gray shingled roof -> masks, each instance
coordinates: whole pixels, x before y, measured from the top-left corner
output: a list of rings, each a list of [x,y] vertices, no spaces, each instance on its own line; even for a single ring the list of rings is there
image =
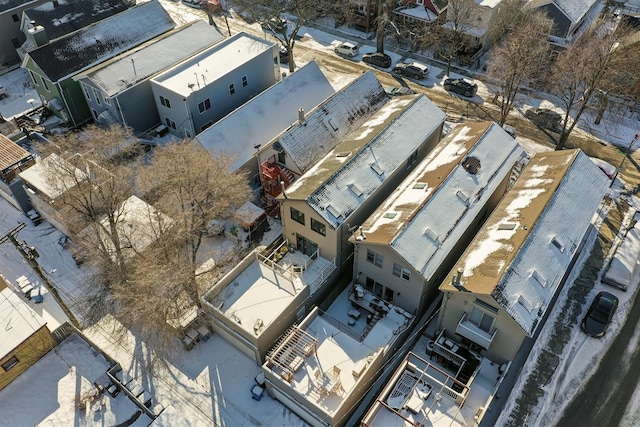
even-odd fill
[[[128,9],[123,0],[57,0],[57,6],[51,1],[26,11],[25,14],[30,21],[35,21],[35,25],[41,25],[45,28],[47,36],[50,41],[56,39]]]
[[[158,73],[182,61],[215,44],[224,38],[215,27],[202,20],[198,20],[193,22],[161,36],[135,49],[120,55],[85,72],[82,76],[86,76],[97,86],[110,96],[114,96],[125,89]]]
[[[304,197],[309,205],[333,227],[337,228],[374,193],[400,167],[404,167],[409,157],[435,132],[439,132],[447,116],[423,94],[416,97],[399,97],[389,101],[366,122],[350,135],[287,190],[290,198],[297,199]]]
[[[297,119],[299,108],[311,110],[334,93],[333,88],[316,63],[312,61],[271,87],[261,93],[198,135],[195,139],[212,155],[225,151],[236,156],[231,167],[234,171],[256,156],[255,144],[259,144],[263,146],[267,144],[279,135]]]
[[[33,60],[43,71],[52,82],[56,82],[61,79],[90,67],[135,47],[144,42],[172,29],[175,25],[171,18],[157,0],[153,0],[127,10],[55,41],[28,53]]]
[[[377,111],[389,99],[372,71],[368,71],[322,103],[316,108],[306,114],[304,125],[296,125],[279,137],[278,141],[284,150],[303,173],[325,156],[332,149],[350,133],[356,129]]]

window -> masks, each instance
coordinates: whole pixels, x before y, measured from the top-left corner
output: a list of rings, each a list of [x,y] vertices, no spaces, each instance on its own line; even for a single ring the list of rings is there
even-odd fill
[[[171,106],[170,101],[162,96],[160,96],[160,101],[161,105],[167,108],[171,108]]]
[[[104,95],[103,94],[103,99],[106,105],[111,105],[111,101],[110,98]]]
[[[418,154],[417,150],[410,155],[410,156],[407,161],[407,169],[409,169],[412,165],[416,163]]]
[[[316,232],[324,236],[326,235],[326,226],[320,222],[312,218],[311,219],[311,229]]]
[[[213,123],[214,122],[210,121],[206,123],[200,128],[200,132],[204,131],[206,129],[212,125]]]
[[[42,82],[45,89],[50,92],[49,86],[45,78],[43,77],[41,77]]]
[[[19,18],[17,14],[13,14],[12,16],[13,22],[19,22]]]
[[[494,318],[488,314],[477,308],[473,307],[472,311],[469,317],[469,321],[480,328],[482,330],[489,333],[494,322]]]
[[[176,129],[176,125],[174,121],[169,118],[166,118],[165,121],[166,121],[166,125],[171,128]]]
[[[242,79],[242,86],[245,87],[249,84],[248,83],[247,76],[243,76]]]
[[[92,109],[92,114],[94,118],[94,120],[98,120],[99,117],[97,111],[94,109]]]
[[[199,113],[201,114],[211,108],[211,103],[209,98],[206,99],[198,104]]]
[[[83,84],[82,83],[82,87],[86,97],[88,101],[91,101],[92,99],[91,92],[87,86]]]
[[[305,218],[304,213],[303,213],[292,207],[291,206],[290,211],[291,219],[303,225],[305,225]]]
[[[380,255],[375,252],[370,250],[371,249],[367,249],[367,261],[377,266],[378,267],[382,267],[383,260],[383,256]]]
[[[393,268],[393,275],[401,278],[408,281],[408,280],[410,280],[411,271],[407,269],[396,263],[394,263]]]
[[[95,88],[93,88],[93,92],[95,97],[96,103],[99,105],[101,105],[101,101],[100,99],[101,97],[98,92]]]
[[[6,372],[10,370],[12,368],[20,362],[16,356],[13,356],[6,361],[6,362],[1,365],[2,369]]]
[[[12,38],[12,40],[11,40],[14,47],[14,48],[18,49],[20,46],[20,44],[18,38]]]
[[[37,86],[39,85],[36,79],[36,77],[34,73],[30,70],[28,70],[33,83],[34,83],[35,86]]]
[[[230,95],[233,95],[235,92],[235,86],[234,84],[230,84],[229,87],[229,91]]]

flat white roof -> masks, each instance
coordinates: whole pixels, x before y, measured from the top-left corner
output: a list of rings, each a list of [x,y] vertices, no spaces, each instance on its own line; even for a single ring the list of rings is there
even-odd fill
[[[75,186],[75,180],[66,174],[57,174],[55,179],[60,181],[58,185],[52,185],[51,181],[56,170],[63,168],[66,169],[71,167],[71,164],[64,160],[55,153],[39,161],[33,166],[23,172],[19,173],[19,177],[40,193],[52,200],[59,196],[67,190]],[[86,175],[82,171],[76,168],[76,175],[80,182]]]
[[[244,270],[239,273],[228,285],[212,298],[205,297],[210,304],[221,311],[229,318],[237,322],[245,331],[258,335],[262,330],[259,325],[266,327],[278,319],[298,293],[302,291],[305,287],[315,283],[327,268],[333,269],[333,264],[319,257],[314,261],[299,251],[294,254],[286,254],[278,265],[281,269],[276,270],[267,266],[258,260],[258,254],[253,255],[256,259]],[[287,268],[293,265],[303,265],[308,263],[307,267],[302,274],[289,275]]]
[[[46,324],[42,318],[35,313],[28,305],[28,304],[9,288],[5,288],[0,293],[0,360],[6,356],[43,326]]]
[[[142,252],[160,237],[161,233],[166,231],[170,226],[173,221],[169,217],[136,196],[134,195],[124,201],[116,213],[118,220],[116,227],[121,244],[124,258],[129,259]],[[112,250],[111,241],[105,237],[102,242]],[[101,222],[104,227],[108,229],[108,219],[104,218]],[[81,234],[85,233],[84,229]]]
[[[330,415],[334,413],[353,391],[358,378],[362,378],[364,374],[357,377],[352,373],[358,364],[368,369],[369,357],[381,352],[386,353],[401,331],[409,325],[413,316],[407,317],[404,311],[391,305],[387,314],[375,323],[362,342],[354,338],[353,335],[360,335],[367,320],[367,311],[360,309],[361,314],[354,326],[347,326],[349,311],[353,310],[348,297],[350,287],[347,287],[336,299],[323,316],[316,310],[308,316],[315,316],[311,322],[303,331],[317,340],[317,350],[315,354],[304,358],[304,362],[294,374],[291,387],[305,398]],[[338,367],[342,393],[330,393],[326,395],[319,395],[312,380],[318,369],[325,373],[333,371],[333,367]],[[335,325],[342,324],[340,329]]]
[[[190,95],[193,91],[203,87],[238,68],[258,55],[274,47],[275,43],[251,35],[241,32],[221,42],[171,69],[151,80],[174,92],[186,97]]]

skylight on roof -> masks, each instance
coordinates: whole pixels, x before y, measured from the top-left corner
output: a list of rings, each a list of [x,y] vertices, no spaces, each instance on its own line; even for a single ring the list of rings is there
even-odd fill
[[[426,187],[426,183],[420,182],[418,182],[414,184],[412,188],[415,189],[424,189]]]
[[[327,211],[336,218],[339,218],[341,215],[336,208],[335,209],[332,205],[328,205],[326,208]]]
[[[392,219],[396,217],[397,215],[397,213],[395,212],[388,212],[384,214],[383,217],[387,219]]]
[[[428,236],[434,243],[437,243],[438,241],[438,234],[431,229],[432,228],[427,227],[425,230],[424,234]]]
[[[547,281],[535,270],[534,270],[531,275],[542,287],[546,287],[547,283]]]
[[[329,124],[334,131],[336,131],[338,130],[338,126],[333,119],[331,117],[327,119],[328,124]]]
[[[372,169],[380,176],[381,176],[385,173],[384,172],[377,163],[371,163],[370,165],[371,169]]]
[[[341,152],[336,154],[336,157],[341,158],[347,157],[351,155],[351,154],[350,150],[349,152]]]
[[[349,184],[348,187],[357,197],[361,197],[363,194],[362,190],[355,184]]]
[[[503,222],[499,224],[498,229],[499,230],[514,230],[517,224],[514,222]]]
[[[563,253],[565,248],[564,249],[564,245],[555,237],[554,236],[551,240],[551,242],[559,251]]]
[[[456,194],[464,203],[468,205],[469,203],[469,197],[466,193],[461,190],[457,190]]]
[[[524,296],[520,295],[518,298],[518,303],[527,310],[527,312],[531,313],[533,311],[534,307]]]

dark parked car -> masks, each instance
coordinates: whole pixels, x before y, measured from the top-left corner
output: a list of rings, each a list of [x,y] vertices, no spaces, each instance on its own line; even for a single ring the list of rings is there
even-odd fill
[[[618,306],[618,298],[608,292],[602,291],[596,295],[581,324],[582,330],[587,334],[593,337],[600,338],[604,335]]]
[[[555,132],[561,132],[561,122],[562,118],[561,114],[555,111],[549,109],[541,108],[536,108],[534,109],[530,109],[525,112],[525,117],[540,127],[548,129]]]
[[[478,87],[477,84],[468,81],[464,79],[458,78],[454,79],[450,78],[445,80],[443,85],[445,90],[453,92],[466,97],[473,97],[477,92]]]
[[[416,62],[406,63],[400,63],[396,64],[396,65],[392,70],[394,73],[410,77],[417,79],[421,79],[427,77],[429,73],[428,67],[422,64]]]
[[[382,68],[386,68],[390,67],[392,61],[390,56],[386,54],[377,52],[376,53],[364,54],[362,58],[362,61],[368,64],[377,66]]]

